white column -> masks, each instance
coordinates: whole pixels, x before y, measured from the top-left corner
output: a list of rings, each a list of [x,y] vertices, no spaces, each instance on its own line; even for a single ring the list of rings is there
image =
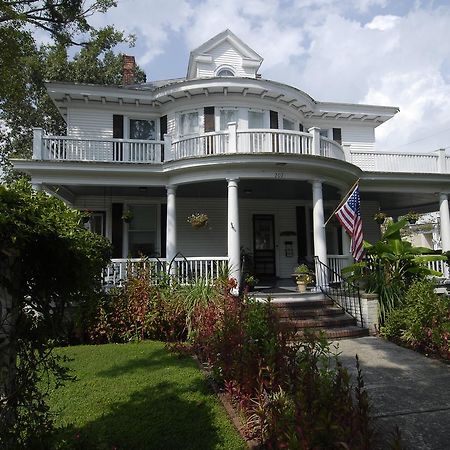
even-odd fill
[[[448,194],[444,193],[440,193],[439,197],[440,211],[440,229],[442,250],[443,252],[450,251],[450,219],[448,198]]]
[[[170,185],[166,187],[167,191],[167,213],[166,236],[166,258],[168,265],[175,256],[177,252],[177,245],[176,222],[176,186]],[[171,267],[171,274],[176,274],[176,266],[174,262]]]
[[[314,253],[322,263],[327,264],[327,259],[326,236],[324,222],[324,210],[323,206],[322,183],[321,181],[316,180],[312,182],[313,190],[313,225],[314,247]]]
[[[235,279],[239,287],[240,281],[240,243],[239,220],[238,189],[238,179],[227,179],[228,183],[228,258],[230,273],[230,277]]]

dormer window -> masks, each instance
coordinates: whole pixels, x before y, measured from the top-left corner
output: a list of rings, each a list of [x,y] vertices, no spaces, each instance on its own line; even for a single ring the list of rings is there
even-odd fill
[[[227,68],[222,68],[217,72],[217,76],[220,77],[234,77],[235,75],[231,69]]]

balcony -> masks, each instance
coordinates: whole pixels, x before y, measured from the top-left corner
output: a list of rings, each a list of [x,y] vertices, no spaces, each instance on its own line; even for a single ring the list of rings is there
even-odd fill
[[[265,129],[237,130],[235,124],[230,124],[226,131],[199,134],[195,136],[184,137],[173,140],[167,134],[164,141],[151,141],[124,139],[81,138],[65,136],[45,136],[41,129],[34,129],[33,160],[101,162],[114,162],[159,165],[163,162],[228,154],[246,154],[309,155],[346,161],[366,171],[373,172],[408,173],[447,173],[450,169],[450,158],[443,149],[430,154],[365,151],[345,149],[335,141],[320,136],[317,129],[312,129],[312,133],[308,133],[285,130]]]

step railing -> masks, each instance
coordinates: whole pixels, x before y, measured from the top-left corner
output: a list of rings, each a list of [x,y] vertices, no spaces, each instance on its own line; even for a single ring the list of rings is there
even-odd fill
[[[321,261],[316,255],[314,258],[315,264],[316,286],[325,295],[340,307],[344,309],[349,315],[355,319],[357,323],[362,327],[364,326],[363,315],[361,304],[361,299],[359,287],[350,282]]]

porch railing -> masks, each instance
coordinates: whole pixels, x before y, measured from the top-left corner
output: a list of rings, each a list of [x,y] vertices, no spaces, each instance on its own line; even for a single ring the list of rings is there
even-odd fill
[[[44,136],[42,139],[42,159],[48,160],[73,161],[125,162],[138,163],[161,163],[161,152],[164,141],[154,141],[126,139],[79,138],[63,136]]]
[[[166,274],[169,270],[170,261],[168,261],[164,258],[122,258],[120,259],[112,259],[110,263],[103,273],[103,284],[106,288],[123,286],[130,275],[137,275],[140,269],[148,269],[152,282],[156,283],[160,278],[162,274]],[[226,273],[228,261],[228,257],[177,257],[172,263],[174,270],[173,274],[179,283],[184,284],[188,284],[202,279],[209,283]]]

